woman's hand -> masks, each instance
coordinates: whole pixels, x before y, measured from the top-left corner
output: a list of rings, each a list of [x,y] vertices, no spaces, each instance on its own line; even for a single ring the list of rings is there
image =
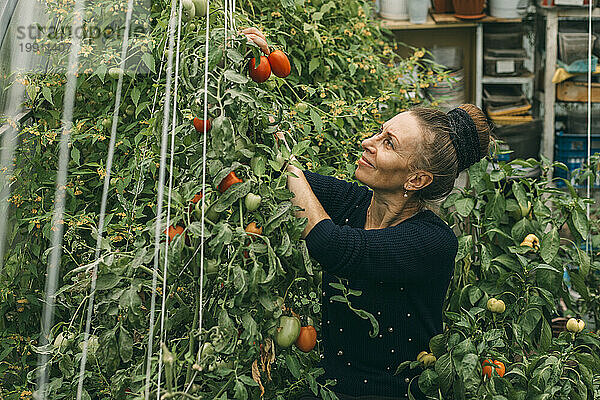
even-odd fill
[[[254,43],[266,54],[270,54],[270,52],[266,39],[264,35],[261,31],[254,27],[250,27],[242,30],[242,33],[246,36],[248,40]]]

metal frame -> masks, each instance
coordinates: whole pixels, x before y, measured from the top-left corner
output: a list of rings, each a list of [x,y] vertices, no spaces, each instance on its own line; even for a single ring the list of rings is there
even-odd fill
[[[6,0],[5,7],[1,10],[0,17],[0,49],[2,46],[10,23],[18,2],[18,0]]]

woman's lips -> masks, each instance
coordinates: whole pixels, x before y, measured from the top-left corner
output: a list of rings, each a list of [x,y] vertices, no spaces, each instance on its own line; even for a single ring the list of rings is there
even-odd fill
[[[359,164],[363,165],[367,167],[374,168],[374,167],[363,155],[359,160]]]

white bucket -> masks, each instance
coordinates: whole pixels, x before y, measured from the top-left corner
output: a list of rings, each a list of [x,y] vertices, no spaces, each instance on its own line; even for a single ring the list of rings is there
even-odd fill
[[[395,20],[409,20],[408,7],[408,0],[380,0],[380,14],[383,18]]]
[[[409,18],[410,22],[414,24],[422,24],[426,22],[428,13],[429,5],[429,1],[419,0],[408,0],[408,4]]]
[[[523,9],[519,10],[519,3],[521,3],[521,0],[489,0],[490,14],[492,17],[509,19],[514,18],[519,18],[523,15],[519,11],[524,11]]]

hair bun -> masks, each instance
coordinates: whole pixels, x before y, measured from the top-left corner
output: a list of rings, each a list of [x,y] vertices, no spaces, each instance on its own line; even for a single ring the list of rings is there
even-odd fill
[[[477,162],[482,158],[479,133],[475,122],[468,111],[460,107],[448,111],[447,114],[450,120],[451,128],[450,135],[457,155],[458,163],[458,172],[461,172]]]

